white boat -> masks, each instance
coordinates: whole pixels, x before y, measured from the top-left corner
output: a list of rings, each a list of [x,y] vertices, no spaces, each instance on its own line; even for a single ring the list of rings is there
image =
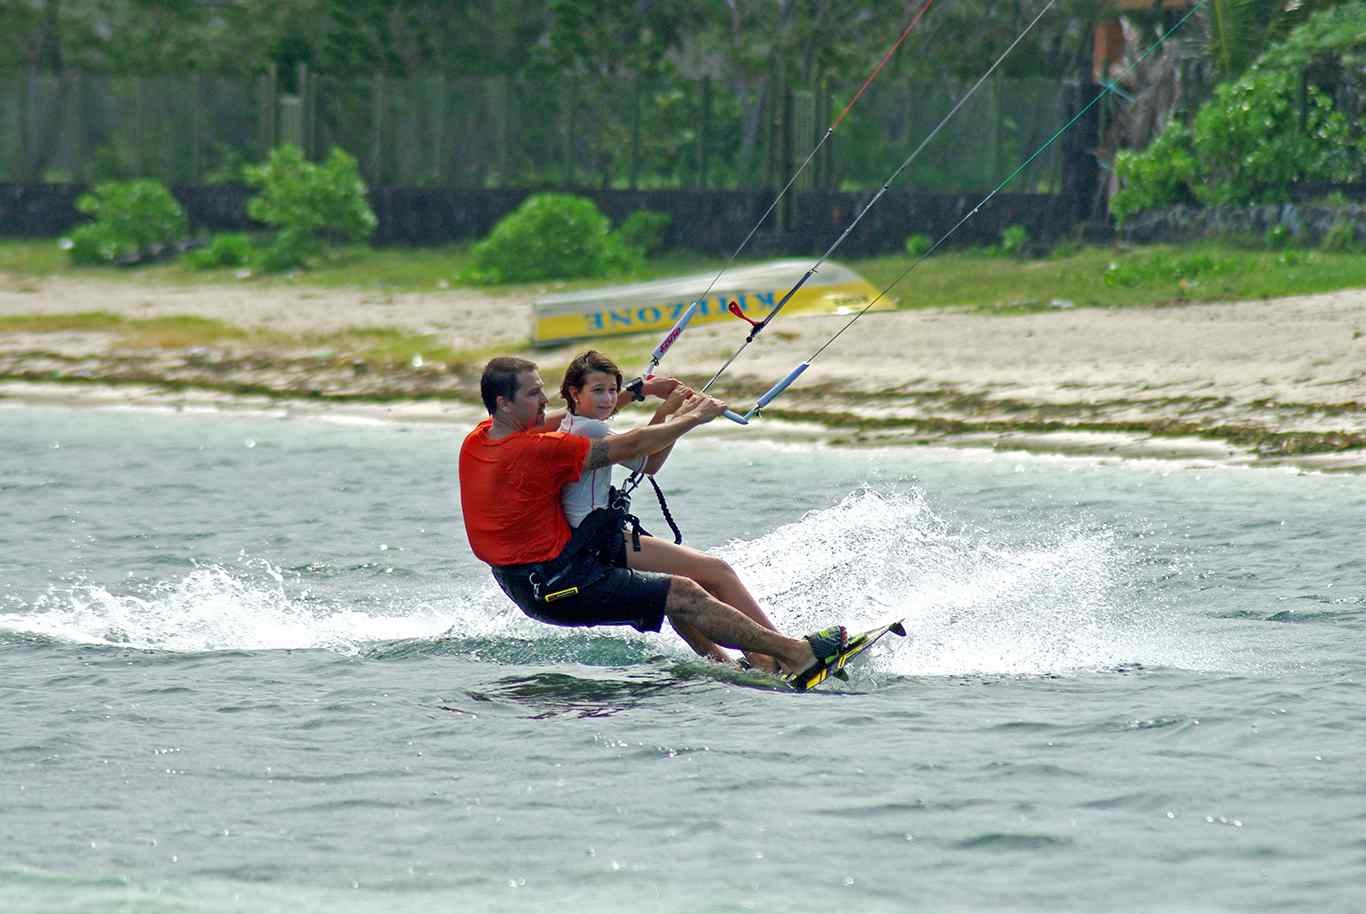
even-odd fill
[[[646,332],[660,333],[669,329],[695,301],[700,303],[692,324],[736,319],[727,312],[732,300],[749,317],[760,321],[811,267],[810,262],[792,259],[742,267],[728,271],[704,299],[700,298],[715,277],[715,272],[541,297],[533,303],[532,344],[538,346],[550,346],[577,340]],[[852,314],[875,300],[879,291],[850,268],[828,261],[792,296],[781,314]],[[886,296],[869,310],[895,310],[895,300]]]

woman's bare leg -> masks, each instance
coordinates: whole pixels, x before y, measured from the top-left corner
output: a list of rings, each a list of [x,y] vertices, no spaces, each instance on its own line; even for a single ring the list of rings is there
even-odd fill
[[[718,600],[736,609],[759,625],[773,631],[777,629],[730,565],[724,560],[692,548],[667,542],[651,536],[641,536],[639,552],[634,551],[628,537],[627,548],[627,565],[634,569],[660,572],[691,578]],[[671,619],[671,623],[688,644],[701,655],[715,658],[718,648],[698,632],[687,633],[678,629],[679,623]],[[757,668],[772,672],[777,671],[778,665],[773,658],[762,654],[747,652],[745,657]]]

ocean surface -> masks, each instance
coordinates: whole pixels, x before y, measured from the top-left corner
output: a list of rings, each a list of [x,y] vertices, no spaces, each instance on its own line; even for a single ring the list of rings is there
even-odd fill
[[[924,449],[866,451],[765,443],[733,428],[684,440],[660,477],[689,542],[730,559],[782,629],[798,633],[838,621],[859,628],[904,615],[911,637],[885,639],[848,683],[806,694],[693,659],[677,636],[555,630],[522,618],[467,550],[458,509],[455,458],[465,427],[234,415],[7,406],[0,409],[0,912],[780,912],[1359,912],[1366,909],[1366,477]],[[665,528],[645,493],[636,502],[648,527]]]

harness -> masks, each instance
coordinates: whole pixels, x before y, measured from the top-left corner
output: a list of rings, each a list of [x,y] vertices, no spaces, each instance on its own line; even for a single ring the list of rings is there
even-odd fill
[[[577,595],[580,591],[595,584],[607,575],[615,565],[622,534],[629,526],[633,551],[640,552],[640,535],[649,535],[641,525],[639,518],[630,512],[630,496],[628,490],[612,487],[609,491],[608,505],[595,509],[585,516],[560,554],[550,561],[523,565],[493,566],[494,575],[525,577],[537,602],[548,603]],[[662,492],[652,480],[665,518],[679,543],[682,537],[668,509]]]

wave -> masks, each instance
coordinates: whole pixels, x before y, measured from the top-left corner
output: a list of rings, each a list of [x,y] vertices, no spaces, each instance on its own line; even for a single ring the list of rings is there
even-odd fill
[[[244,560],[236,566],[209,565],[197,567],[179,580],[153,583],[145,593],[118,593],[100,584],[80,583],[52,587],[31,607],[0,614],[0,630],[70,642],[172,652],[202,652],[244,650],[323,649],[354,653],[362,644],[384,639],[424,637],[442,632],[450,619],[436,607],[408,606],[397,612],[373,613],[319,602],[304,589],[292,594],[284,573],[264,560]]]
[[[838,621],[855,630],[904,616],[912,637],[884,639],[863,665],[870,673],[903,676],[980,674],[1038,675],[1121,668],[1170,667],[1228,669],[1216,646],[1190,633],[1191,622],[1143,586],[1148,558],[1102,527],[1006,531],[1015,541],[937,515],[921,490],[864,486],[834,504],[750,541],[731,541],[715,551],[730,562],[784,632],[809,631]],[[0,631],[79,643],[173,652],[310,649],[356,653],[382,660],[439,652],[506,664],[576,663],[622,667],[691,655],[673,636],[643,636],[626,629],[592,633],[547,627],[526,618],[481,574],[438,594],[400,594],[377,608],[368,575],[350,585],[345,572],[330,575],[327,584],[342,597],[310,594],[304,574],[282,571],[262,559],[244,559],[235,565],[199,565],[179,580],[156,583],[140,593],[120,593],[98,584],[56,585],[33,605],[0,614]],[[346,587],[355,586],[355,599],[347,603]]]

